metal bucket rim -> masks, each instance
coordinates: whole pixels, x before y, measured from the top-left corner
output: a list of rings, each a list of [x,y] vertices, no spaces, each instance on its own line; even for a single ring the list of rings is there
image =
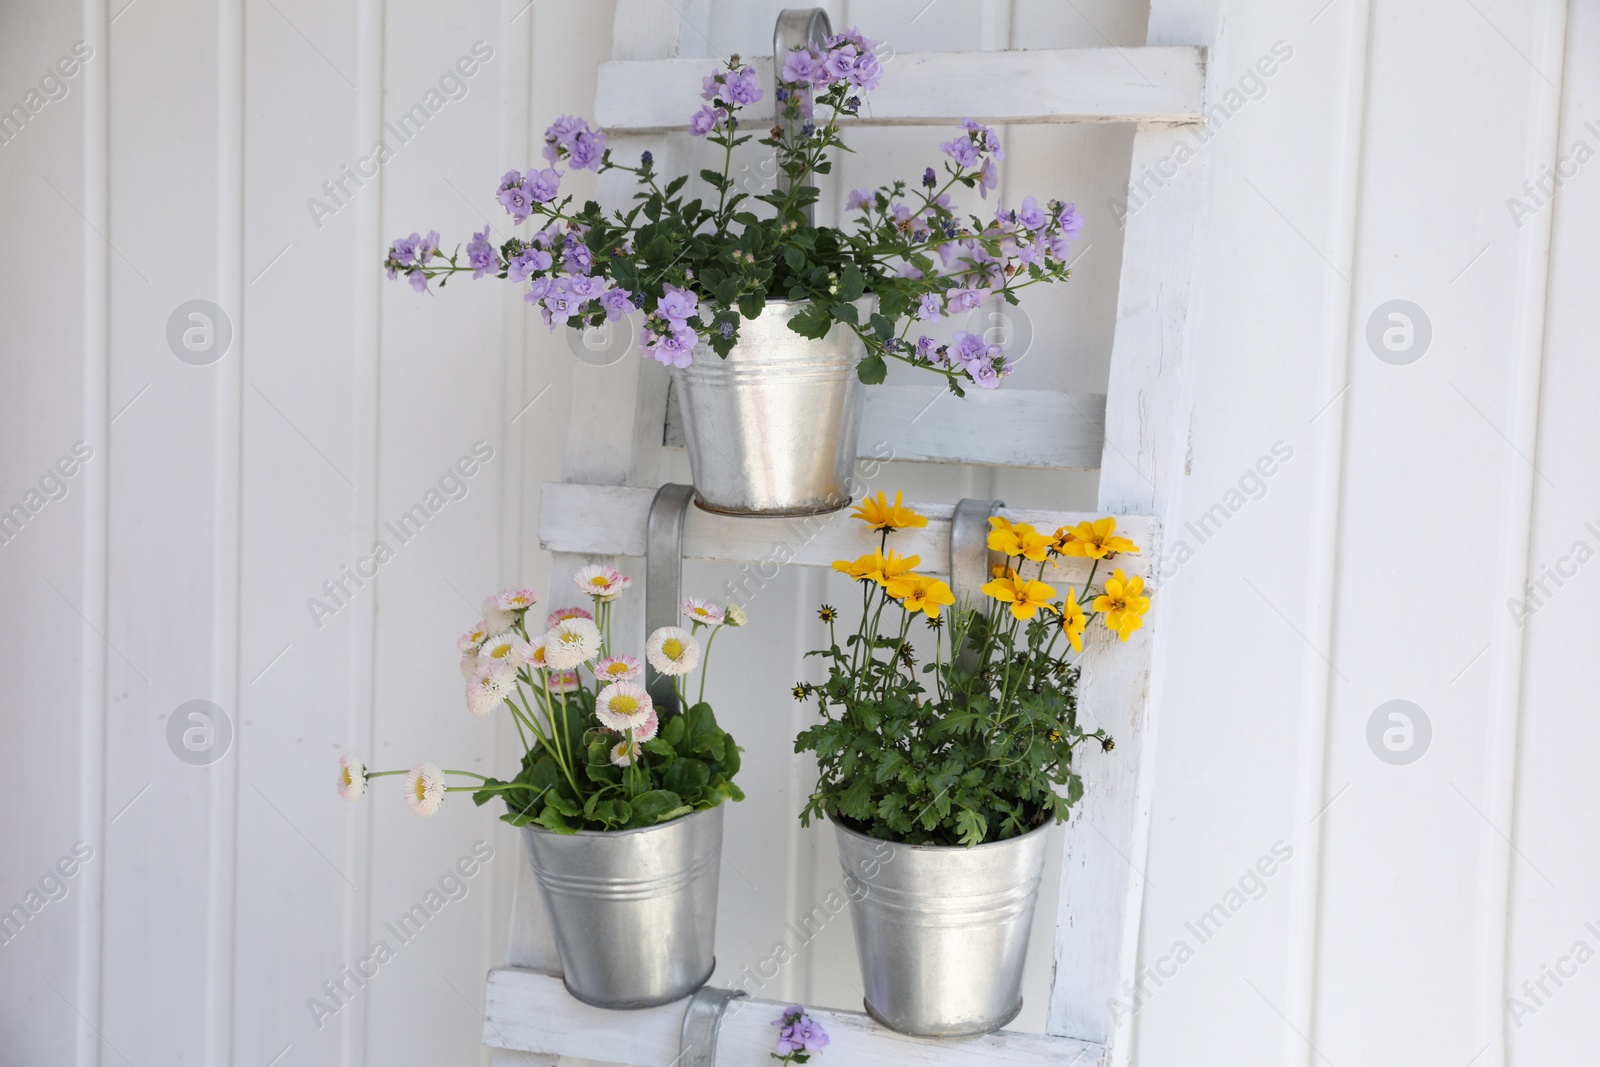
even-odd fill
[[[525,824],[521,829],[559,839],[588,838],[600,838],[611,840],[630,835],[644,834],[667,829],[689,821],[701,816],[708,816],[722,810],[727,801],[723,801],[712,807],[687,814],[668,821],[650,826],[619,830],[598,831],[582,830],[571,833],[560,833],[534,823]]]
[[[986,842],[975,846],[914,844],[873,837],[854,830],[835,820],[831,820],[837,833],[870,842],[883,842],[897,849],[905,849],[932,854],[970,854],[1018,844],[1051,829],[1055,824],[1053,820],[1049,820],[1024,834],[994,842]]]

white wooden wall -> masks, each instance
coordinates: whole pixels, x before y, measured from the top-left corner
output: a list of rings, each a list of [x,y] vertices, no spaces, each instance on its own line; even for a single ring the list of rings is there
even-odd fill
[[[384,788],[356,809],[332,795],[332,760],[350,746],[380,763],[506,768],[513,746],[461,712],[451,643],[484,592],[515,579],[542,585],[536,485],[560,472],[572,359],[503,287],[462,282],[429,299],[381,282],[373,265],[388,237],[434,226],[454,238],[483,223],[497,175],[526,161],[551,116],[592,110],[594,65],[610,53],[611,5],[573,0],[313,4],[304,0],[92,0],[0,7],[0,107],[11,107],[81,39],[94,55],[0,152],[10,252],[0,263],[0,510],[12,506],[80,439],[94,455],[0,552],[0,671],[11,806],[0,827],[0,909],[19,902],[80,840],[94,855],[0,952],[0,1063],[265,1065],[478,1062],[484,970],[502,960],[516,839],[458,798],[424,824]],[[1593,1046],[1600,963],[1549,980],[1580,939],[1600,951],[1600,867],[1587,843],[1600,811],[1586,757],[1600,741],[1587,694],[1600,588],[1588,558],[1600,551],[1592,347],[1600,189],[1600,12],[1551,0],[1154,1],[1155,43],[1209,43],[1216,115],[1206,142],[1213,205],[1198,300],[1191,466],[1181,510],[1206,532],[1171,531],[1165,596],[1154,794],[1140,954],[1155,973],[1129,1022],[1139,1064],[1562,1064]],[[806,773],[786,752],[800,715],[786,693],[831,577],[783,573],[754,598],[742,655],[721,659],[716,698],[747,750],[749,801],[730,813],[718,982],[736,983],[838,879],[830,833],[793,825]],[[1036,339],[1016,384],[1078,393],[1106,387],[1130,136],[1120,128],[1060,127],[1012,135],[1002,193],[1068,194],[1089,219],[1073,285],[1024,305]],[[1143,44],[1143,4],[878,0],[828,5],[833,18],[907,50]],[[481,837],[497,850],[484,871],[319,1031],[305,1004]],[[304,605],[481,439],[495,459],[320,630]],[[1092,507],[1095,477],[889,465],[873,482],[926,500],[997,495],[1018,506]],[[305,205],[481,39],[494,57],[320,229]],[[849,929],[837,921],[760,993],[846,1008],[859,1003]],[[703,54],[767,52],[775,4],[716,0],[686,7]],[[822,213],[838,212],[848,187],[921,170],[943,133],[907,128],[845,163]],[[232,750],[208,768],[180,763],[165,742],[168,714],[196,697],[218,702],[233,720]],[[163,337],[173,309],[201,297],[229,311],[233,350],[208,368],[178,362]],[[1369,318],[1392,299],[1416,303],[1431,322],[1431,347],[1409,366],[1381,362],[1367,342]],[[1395,698],[1424,708],[1433,740],[1417,763],[1391,766],[1368,748],[1368,718]],[[1021,1026],[1041,1026],[1050,967],[1048,922],[1040,922]],[[1528,578],[1545,581],[1536,612],[1519,627],[1506,604]],[[689,587],[718,591],[738,570],[691,564]],[[1551,203],[1522,189],[1559,165],[1564,183]],[[1257,882],[1246,874],[1281,841],[1293,854]],[[1188,927],[1219,903],[1229,916],[1204,942]],[[682,454],[668,453],[662,477],[685,478]]]

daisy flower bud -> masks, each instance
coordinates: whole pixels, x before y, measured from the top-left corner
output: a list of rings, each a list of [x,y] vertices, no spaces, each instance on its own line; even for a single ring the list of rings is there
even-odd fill
[[[625,739],[612,747],[610,754],[610,762],[619,767],[625,768],[631,766],[640,755],[640,746],[638,742]]]
[[[593,621],[573,618],[563,621],[546,633],[544,640],[544,658],[546,666],[559,670],[571,669],[595,657],[600,649],[601,635]]]
[[[510,627],[516,621],[516,613],[503,609],[499,605],[499,594],[489,596],[483,601],[482,606],[484,617],[483,624],[489,634],[498,633]]]
[[[596,698],[596,718],[604,725],[612,730],[623,731],[643,727],[653,712],[653,704],[646,690],[640,685],[630,682],[618,682],[605,687]]]
[[[723,610],[711,602],[695,598],[687,598],[682,607],[683,614],[696,621],[711,626],[718,626],[723,624],[725,618]]]
[[[546,630],[553,629],[562,621],[573,618],[593,620],[592,614],[584,609],[576,607],[564,607],[551,612],[547,618]]]
[[[366,790],[368,783],[367,770],[363,761],[353,753],[346,753],[340,757],[340,769],[337,789],[340,796],[350,802],[358,801]]]
[[[614,568],[596,565],[590,565],[579,570],[574,576],[575,583],[587,594],[601,602],[611,601],[631,586],[631,579],[621,573]]]
[[[410,808],[422,817],[430,817],[438,811],[444,797],[445,783],[441,769],[431,762],[425,762],[414,767],[407,773],[405,781],[405,799]]]
[[[737,603],[729,603],[724,610],[726,625],[733,627],[740,627],[748,624],[749,619],[743,607]]]
[[[510,589],[502,592],[495,598],[497,606],[500,610],[511,612],[518,612],[525,611],[533,606],[537,600],[537,596],[534,591],[526,589]]]
[[[458,639],[457,646],[459,651],[476,650],[490,635],[491,631],[486,621],[480,621],[476,626]]]
[[[651,634],[646,645],[647,657],[652,666],[664,674],[677,676],[689,673],[698,663],[700,650],[696,639],[681,627],[661,627]]]
[[[510,693],[515,683],[515,667],[492,661],[480,668],[470,681],[466,689],[467,709],[474,715],[480,717],[487,716],[499,706]]]
[[[642,674],[642,664],[639,659],[628,656],[612,656],[599,659],[594,665],[593,672],[596,678],[610,682],[634,681]]]

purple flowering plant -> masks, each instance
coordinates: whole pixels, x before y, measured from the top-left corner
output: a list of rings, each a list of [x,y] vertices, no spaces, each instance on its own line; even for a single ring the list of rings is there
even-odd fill
[[[784,1063],[805,1064],[811,1055],[819,1052],[829,1044],[829,1038],[823,1027],[809,1016],[803,1007],[796,1005],[785,1009],[779,1019],[771,1024],[781,1028],[775,1051],[770,1056]]]
[[[916,186],[902,181],[849,194],[850,229],[807,224],[807,209],[819,199],[814,177],[831,172],[833,150],[851,151],[841,137],[841,122],[857,116],[883,75],[873,42],[853,29],[785,56],[779,77],[779,118],[759,143],[772,149],[784,180],[776,190],[756,196],[737,191],[730,175],[734,150],[755,137],[742,131],[742,112],[765,97],[754,70],[736,56],[702,80],[704,105],[691,117],[687,132],[723,149],[722,169],[701,169],[702,195],[685,194],[687,174],[663,181],[647,151],[634,167],[614,160],[601,132],[580,118],[562,117],[545,132],[544,166],[504,174],[495,196],[517,226],[527,222],[531,232],[494,245],[487,227],[451,256],[440,251],[437,232],[397,239],[383,261],[391,279],[403,274],[418,293],[463,271],[525,285],[524,297],[551,327],[584,328],[643,311],[643,354],[670,366],[687,367],[702,344],[724,358],[736,343],[742,320],[760,317],[769,299],[807,303],[788,325],[803,337],[824,338],[837,323],[852,329],[867,345],[857,376],[868,385],[884,381],[889,358],[941,375],[958,396],[967,384],[993,389],[1013,368],[1000,347],[961,330],[946,344],[921,332],[918,325],[966,314],[995,296],[1015,305],[1020,288],[1069,280],[1068,253],[1083,224],[1073,204],[1030,197],[988,219],[956,213],[949,194],[957,184],[989,196],[1005,153],[993,129],[968,119],[941,148],[942,172],[928,165]],[[639,184],[631,209],[607,212],[592,200],[577,208],[560,190],[564,165],[577,170],[630,172]],[[865,315],[857,307],[864,296],[875,300]]]

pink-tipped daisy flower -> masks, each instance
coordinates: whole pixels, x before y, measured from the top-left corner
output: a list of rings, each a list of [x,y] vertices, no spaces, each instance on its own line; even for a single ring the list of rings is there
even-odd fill
[[[617,682],[609,685],[602,689],[596,699],[595,715],[602,724],[613,730],[622,731],[643,727],[654,712],[652,701],[644,687],[632,682]]]
[[[422,817],[430,817],[438,811],[444,797],[445,783],[441,769],[431,762],[425,762],[414,767],[407,773],[405,781],[405,799],[410,808]]]

